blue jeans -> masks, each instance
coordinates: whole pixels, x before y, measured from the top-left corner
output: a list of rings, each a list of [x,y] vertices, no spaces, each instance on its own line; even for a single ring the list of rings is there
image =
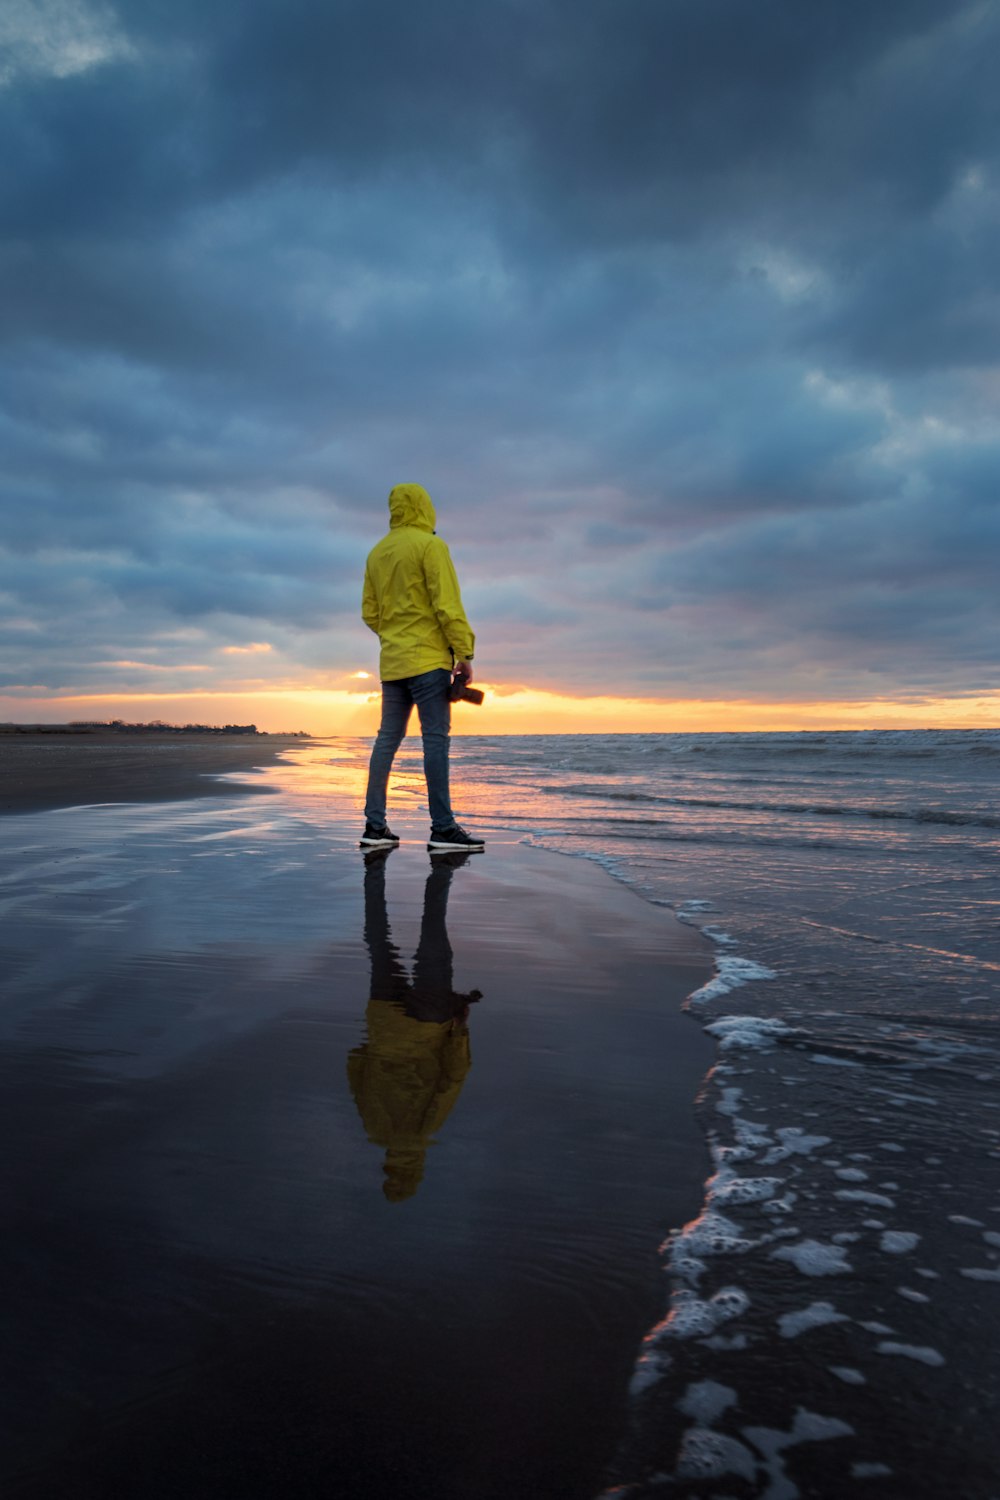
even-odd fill
[[[416,705],[420,720],[430,816],[433,829],[444,831],[454,825],[449,793],[450,673],[447,669],[436,669],[412,677],[382,682],[382,718],[371,756],[365,808],[366,821],[377,828],[385,827],[388,779],[395,755],[405,735],[412,708]]]

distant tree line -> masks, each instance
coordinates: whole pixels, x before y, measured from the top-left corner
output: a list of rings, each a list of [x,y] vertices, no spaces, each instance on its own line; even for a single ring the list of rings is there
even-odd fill
[[[210,734],[255,735],[260,733],[255,724],[245,725],[228,724],[223,726],[216,726],[197,723],[190,723],[183,725],[173,725],[157,719],[146,723],[131,723],[118,719],[108,721],[70,721],[70,729],[109,730],[126,733],[187,733]]]
[[[159,720],[142,723],[131,723],[118,719],[106,721],[89,720],[71,721],[67,724],[24,724],[8,723],[0,724],[0,734],[76,734],[100,731],[127,734],[188,734],[256,736],[265,733],[252,724],[247,725],[227,724],[222,726],[193,723],[175,725]],[[280,737],[309,737],[308,731],[283,731]]]

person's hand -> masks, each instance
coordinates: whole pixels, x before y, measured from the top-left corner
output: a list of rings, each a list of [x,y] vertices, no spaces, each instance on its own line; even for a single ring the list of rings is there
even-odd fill
[[[468,684],[473,681],[473,668],[471,662],[464,660],[456,661],[455,670],[455,674]]]

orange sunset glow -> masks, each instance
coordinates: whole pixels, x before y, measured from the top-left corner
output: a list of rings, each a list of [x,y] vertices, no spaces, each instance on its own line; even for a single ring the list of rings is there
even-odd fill
[[[489,735],[575,733],[724,732],[991,727],[1000,724],[1000,694],[973,697],[781,702],[689,699],[666,700],[604,696],[567,696],[523,686],[485,685],[486,699],[481,708],[457,704],[452,715],[453,735]],[[169,695],[146,693],[0,699],[0,720],[56,724],[79,719],[142,721],[161,719],[169,723],[252,723],[270,733],[304,731],[316,737],[373,735],[378,727],[380,697],[377,691],[284,688],[257,692],[210,692]]]

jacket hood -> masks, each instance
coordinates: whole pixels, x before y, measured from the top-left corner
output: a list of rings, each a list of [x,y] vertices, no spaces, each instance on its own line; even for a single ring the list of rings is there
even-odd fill
[[[436,516],[434,507],[429,495],[424,488],[416,484],[405,483],[396,485],[389,494],[390,528],[409,526],[433,533],[436,525]]]

